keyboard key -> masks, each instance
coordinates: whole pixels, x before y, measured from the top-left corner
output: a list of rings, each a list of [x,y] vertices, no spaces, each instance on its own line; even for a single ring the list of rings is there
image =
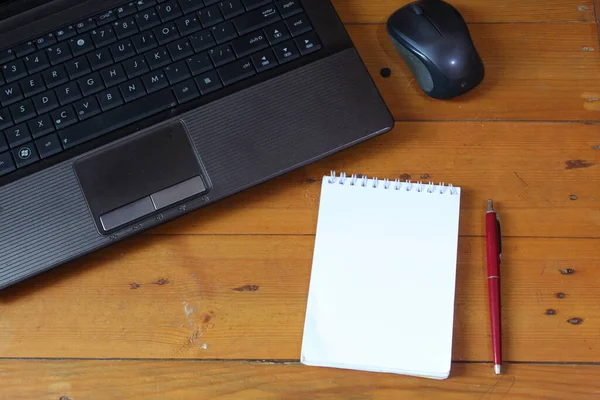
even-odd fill
[[[183,59],[194,54],[194,51],[190,43],[187,39],[182,39],[168,45],[167,47],[172,59],[176,61]]]
[[[300,53],[292,40],[285,42],[280,44],[273,47],[276,56],[280,64],[282,64],[293,60],[299,57]]]
[[[217,73],[215,70],[212,70],[202,74],[195,78],[196,83],[199,88],[202,95],[205,95],[219,89],[223,87],[223,86]]]
[[[23,123],[6,130],[4,132],[8,144],[10,148],[14,148],[26,143],[32,139],[29,129],[28,124]]]
[[[56,37],[59,42],[70,38],[76,35],[78,33],[73,25],[66,27],[55,32]]]
[[[27,77],[19,82],[23,93],[25,97],[30,97],[39,93],[43,92],[46,88],[41,74],[38,74]]]
[[[47,158],[51,156],[59,153],[63,150],[59,139],[57,135],[53,133],[38,139],[35,141],[35,145],[42,159]]]
[[[213,64],[208,52],[202,52],[191,57],[186,60],[192,74],[195,76],[214,68]]]
[[[73,81],[57,88],[56,91],[58,99],[61,105],[67,104],[77,100],[83,97],[79,88],[76,81]]]
[[[0,153],[1,153],[9,149],[9,147],[5,137],[4,134],[3,135],[1,131],[0,134]],[[1,171],[0,174],[1,176]]]
[[[29,121],[28,124],[29,130],[34,138],[38,138],[46,134],[54,131],[55,129],[53,122],[49,114],[44,114],[46,115],[39,116]]]
[[[298,37],[295,40],[298,47],[302,55],[306,55],[319,50],[322,46],[317,34],[314,31]]]
[[[235,18],[233,20],[240,34],[243,35],[264,27],[282,19],[273,4],[269,4]]]
[[[223,21],[223,17],[221,14],[217,5],[214,5],[201,10],[197,13],[204,28],[209,27],[219,23]]]
[[[235,28],[231,22],[225,22],[215,26],[210,29],[214,37],[218,44],[226,42],[236,38],[238,36],[237,32]]]
[[[123,62],[123,66],[127,75],[129,79],[139,76],[149,71],[150,69],[145,58],[142,56],[138,56],[127,60]]]
[[[65,41],[60,43],[47,49],[46,53],[51,64],[54,65],[62,63],[72,58],[72,54],[69,45]]]
[[[90,97],[80,100],[74,103],[75,110],[78,117],[82,121],[100,113],[101,111],[99,103],[95,97]]]
[[[210,50],[209,53],[216,67],[223,65],[236,59],[234,52],[229,44],[225,44]]]
[[[182,81],[191,77],[191,74],[187,65],[184,60],[167,66],[164,70],[171,85]]]
[[[138,54],[145,52],[154,48],[158,46],[158,43],[152,31],[147,31],[149,32],[144,32],[133,37],[132,40],[135,49]]]
[[[312,30],[312,27],[310,23],[306,14],[303,13],[286,20],[286,23],[293,37],[297,36]]]
[[[98,72],[95,72],[82,78],[78,80],[78,82],[84,97],[98,92],[105,88],[101,77]]]
[[[16,168],[12,157],[10,152],[3,152],[5,153],[0,153],[0,176],[2,176],[14,171]]]
[[[4,50],[0,51],[0,64],[3,64],[14,59],[15,59],[15,55],[13,51],[10,49],[6,49],[8,50]]]
[[[195,14],[191,14],[191,15],[181,18],[176,21],[177,28],[182,36],[186,36],[199,30],[203,28],[202,27],[198,18]]]
[[[157,12],[153,9],[151,9],[137,14],[135,15],[138,25],[139,29],[143,31],[151,28],[161,24],[161,21]]]
[[[174,22],[169,22],[169,23],[162,25],[153,29],[154,33],[160,45],[166,44],[179,38],[181,38]]]
[[[140,78],[137,78],[122,84],[119,87],[122,94],[125,102],[130,102],[145,95],[146,93],[144,87]]]
[[[32,100],[28,99],[11,106],[10,109],[14,122],[17,124],[23,121],[25,121],[35,116],[36,112]]]
[[[118,64],[109,67],[105,69],[100,72],[106,87],[114,86],[127,80],[127,76],[122,66]]]
[[[303,9],[300,0],[278,0],[276,3],[278,10],[282,14],[283,18],[287,18],[296,14],[303,12]]]
[[[273,0],[241,0],[248,11],[252,10],[266,4],[270,3]]]
[[[163,46],[144,54],[151,70],[164,66],[171,63],[171,59],[167,50],[166,47]]]
[[[117,38],[112,25],[106,25],[92,31],[91,36],[94,44],[97,48],[102,47],[108,45],[117,41]]]
[[[114,87],[106,90],[97,95],[100,105],[103,111],[107,111],[123,104],[124,102],[118,88]]]
[[[42,114],[50,111],[60,106],[59,105],[58,99],[54,91],[48,91],[36,96],[32,99],[36,110],[38,114]]]
[[[179,17],[182,15],[182,12],[179,5],[176,0],[172,0],[158,5],[156,8],[161,19],[164,22],[170,21]]]
[[[177,99],[180,104],[194,99],[199,97],[200,93],[198,89],[194,80],[190,79],[180,83],[174,86],[173,90]]]
[[[179,0],[179,2],[181,9],[184,14],[187,14],[197,10],[203,7],[204,5],[203,1],[201,0]]]
[[[7,82],[4,79],[3,75],[0,69],[0,86],[4,85]]]
[[[220,10],[223,15],[225,19],[229,19],[244,13],[246,11],[240,0],[226,0],[219,3]]]
[[[7,85],[0,88],[0,103],[5,106],[12,104],[23,99],[23,94],[19,85],[15,82]]]
[[[256,71],[249,57],[244,59],[238,60],[218,69],[218,72],[222,81],[225,86],[227,86],[237,82],[241,80],[252,76],[256,74]]]
[[[37,39],[34,41],[38,48],[39,49],[43,49],[56,43],[57,43],[57,40],[53,32]]]
[[[25,55],[31,54],[37,50],[35,43],[32,41],[24,43],[23,43],[14,47],[13,49],[17,57],[21,57]]]
[[[134,2],[130,2],[116,9],[118,17],[118,18],[122,18],[129,15],[133,14],[138,11],[138,10]]]
[[[269,42],[272,45],[279,43],[286,40],[290,39],[291,37],[284,21],[279,21],[281,22],[276,23],[265,28],[264,31]]]
[[[135,2],[138,9],[139,10],[143,10],[151,7],[155,5],[156,5],[156,0],[138,0]]]
[[[65,107],[57,110],[51,113],[52,119],[54,123],[57,130],[59,130],[74,124],[78,122],[78,118],[72,105],[69,105]]]
[[[271,49],[266,49],[258,53],[254,54],[251,58],[253,62],[256,69],[259,73],[275,67],[279,64]]]
[[[4,129],[13,125],[12,117],[11,116],[8,109],[4,108],[5,109],[0,109],[0,130]]]
[[[28,71],[31,74],[41,71],[46,68],[50,66],[50,63],[44,51],[40,51],[25,57],[24,61]]]
[[[12,82],[19,79],[25,77],[28,73],[26,69],[25,65],[22,60],[16,60],[5,64],[2,68],[3,74],[6,82]]]
[[[73,56],[76,57],[90,51],[94,50],[94,45],[90,35],[86,32],[85,34],[74,37],[69,40],[69,45],[71,49]]]
[[[59,136],[61,140],[63,147],[69,148],[120,128],[131,124],[170,108],[176,104],[176,99],[171,89],[164,89],[142,98],[91,118],[79,124],[59,132]]]
[[[131,39],[127,39],[116,43],[110,46],[110,50],[114,58],[115,62],[118,62],[133,56],[136,54]]]
[[[236,40],[232,44],[237,57],[240,58],[258,51],[270,46],[263,32],[258,30],[257,32],[247,35]]]
[[[83,76],[92,71],[88,61],[86,57],[79,57],[79,58],[69,61],[65,63],[66,69],[70,78],[71,79],[75,79],[79,77]]]
[[[12,152],[17,168],[21,168],[31,164],[39,160],[38,156],[33,143],[29,142],[17,148],[12,150]]]
[[[81,21],[76,24],[75,25],[76,28],[78,33],[81,33],[86,32],[96,27],[96,23],[94,18],[88,18],[88,19]]]
[[[119,39],[122,39],[133,35],[139,31],[136,21],[135,17],[128,17],[128,18],[112,23],[116,34]]]
[[[207,30],[191,35],[189,38],[192,45],[196,53],[206,50],[216,45],[216,43],[213,37],[211,32],[208,30]]]
[[[108,48],[102,48],[104,49],[97,50],[91,53],[87,56],[91,66],[94,71],[101,69],[111,64],[113,64],[113,60]]]
[[[117,15],[116,11],[110,10],[106,12],[95,17],[94,19],[97,25],[100,26],[114,21],[117,19]]]
[[[148,93],[152,93],[164,88],[168,86],[169,84],[166,76],[163,72],[159,70],[160,71],[155,71],[142,76],[142,80]]]

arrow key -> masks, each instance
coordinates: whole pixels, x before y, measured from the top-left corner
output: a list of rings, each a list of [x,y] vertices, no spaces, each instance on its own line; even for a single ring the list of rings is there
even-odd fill
[[[259,73],[265,71],[274,67],[278,65],[278,62],[271,49],[266,49],[256,54],[251,57],[255,67]]]
[[[266,36],[272,46],[283,41],[290,39],[291,35],[290,35],[285,23],[282,21],[269,26],[264,29]]]
[[[63,150],[59,139],[57,135],[53,133],[53,134],[48,135],[38,139],[34,142],[42,159],[49,157],[58,153]]]
[[[273,47],[274,51],[278,60],[281,64],[288,62],[300,57],[300,53],[292,40],[285,42],[280,44]]]
[[[297,38],[296,37],[296,42],[299,48],[302,55],[306,55],[321,49],[322,45],[316,33],[314,32],[310,32]]]

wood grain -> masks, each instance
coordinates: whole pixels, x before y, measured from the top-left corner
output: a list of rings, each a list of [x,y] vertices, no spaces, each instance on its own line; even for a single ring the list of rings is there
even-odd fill
[[[476,24],[470,26],[472,36],[486,67],[486,77],[480,86],[461,97],[448,101],[433,100],[421,92],[412,75],[392,45],[383,25],[348,25],[350,34],[376,83],[397,120],[526,120],[530,121],[549,120],[598,120],[600,113],[600,63],[597,28],[595,24]],[[393,71],[390,78],[382,78],[379,71],[385,67]]]
[[[491,1],[483,2],[479,0],[455,0],[450,2],[461,13],[467,22],[474,23],[554,22],[586,22],[593,23],[595,17],[593,0],[582,0],[578,1],[566,0],[529,0],[525,2],[517,0]],[[334,0],[332,1],[342,20],[346,23],[362,23],[383,24],[395,10],[410,2],[410,0]]]
[[[504,220],[503,235],[515,236],[600,237],[599,184],[600,150],[593,149],[600,144],[600,136],[597,125],[556,123],[450,123],[398,123],[392,132],[201,210],[150,232],[176,234],[314,234],[321,186],[320,179],[331,170],[381,177],[406,179],[452,183],[463,188],[460,233],[466,235],[484,235],[483,212],[488,198],[495,199]],[[578,200],[571,200],[571,195],[576,195]]]
[[[0,357],[164,358],[253,359],[298,359],[299,355],[314,240],[312,236],[141,236],[0,293]],[[599,240],[549,239],[518,238],[505,240],[503,279],[504,356],[507,361],[600,361],[600,293],[597,289],[600,253]],[[464,237],[460,239],[455,322],[454,360],[490,360],[490,350],[483,238]],[[571,318],[582,318],[582,324],[574,325],[567,322]],[[574,274],[562,275],[560,269],[574,269]],[[555,315],[546,315],[547,308],[555,310]],[[558,292],[566,293],[564,299],[555,297]]]
[[[224,400],[231,399],[347,399],[389,399],[502,400],[562,400],[567,399],[596,400],[600,393],[600,366],[540,365],[508,365],[505,374],[499,377],[493,375],[489,364],[454,364],[450,380],[440,381],[386,374],[377,374],[354,371],[315,368],[294,364],[270,364],[239,362],[157,361],[21,361],[0,361],[0,375],[2,379],[1,400],[22,400],[135,399],[191,400],[202,399]]]

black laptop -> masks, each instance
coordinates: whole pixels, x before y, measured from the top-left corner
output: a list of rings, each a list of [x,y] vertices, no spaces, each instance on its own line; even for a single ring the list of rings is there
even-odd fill
[[[387,131],[394,121],[329,0],[112,0],[0,0],[0,289],[207,205]]]

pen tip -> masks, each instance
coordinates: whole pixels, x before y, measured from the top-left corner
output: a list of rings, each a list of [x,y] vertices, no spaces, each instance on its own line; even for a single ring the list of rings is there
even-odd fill
[[[490,198],[487,202],[488,202],[488,211],[493,211],[493,202]]]
[[[496,375],[502,374],[501,373],[501,365],[496,364],[495,366],[494,364],[494,370]]]

